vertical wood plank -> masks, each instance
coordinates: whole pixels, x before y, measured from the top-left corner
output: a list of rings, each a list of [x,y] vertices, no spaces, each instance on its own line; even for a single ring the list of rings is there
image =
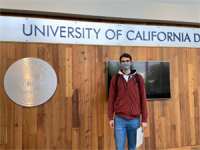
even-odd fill
[[[0,104],[0,110],[1,114],[0,112],[1,117],[0,122],[0,134],[1,132],[0,139],[0,144],[7,144],[8,140],[7,142],[8,137],[7,132],[8,128],[7,127],[7,104],[8,98],[6,93],[4,89],[4,78],[7,68],[7,58],[8,60],[7,45],[9,43],[3,43],[3,41],[0,45],[0,49],[1,59],[0,58],[1,66],[1,82],[0,80],[1,86],[1,93],[0,97],[1,95]]]
[[[14,113],[15,109],[13,108],[7,108],[7,126],[8,124],[7,129],[7,139],[8,137],[7,141],[8,140],[7,144],[7,148],[10,149],[14,149],[15,146],[14,145],[15,143],[14,138],[15,140],[14,135],[15,130],[13,129],[15,129],[14,122],[14,117],[15,117]]]
[[[80,81],[79,66],[79,56],[78,45],[72,45],[72,70],[73,68],[72,75],[72,89],[79,89],[80,87]]]
[[[184,87],[185,89],[184,85],[184,81],[186,77],[185,76],[184,78],[185,74],[181,73],[179,75],[179,79],[183,82],[179,82],[179,87],[180,93],[179,91],[180,105],[180,109],[181,115],[179,116],[181,116],[180,120],[181,124],[180,129],[181,127],[181,132],[182,136],[181,141],[181,145],[182,147],[186,146],[186,140],[185,125],[185,101],[186,97],[185,99]],[[183,69],[183,52],[179,47],[178,52],[178,62],[179,72],[186,72]]]
[[[194,107],[195,123],[195,135],[196,145],[199,145],[200,143],[200,123],[199,121],[200,119],[199,120],[200,115],[199,117],[200,111],[199,112],[200,108],[200,98],[198,93],[200,92],[199,89],[199,82],[195,82],[200,80],[199,76],[200,67],[199,62],[200,58],[199,55],[200,49],[194,49],[195,52],[193,54],[193,64],[194,68],[197,68],[199,71],[195,71],[197,70],[195,69],[193,69],[194,79]]]
[[[50,48],[52,52],[52,57],[53,67],[56,73],[57,77],[59,77],[59,67],[58,69],[59,64],[58,51],[58,45],[56,44],[52,44],[51,46],[50,44]],[[57,83],[59,83],[59,78],[57,78]]]
[[[92,145],[91,140],[92,135],[91,137],[91,117],[92,119],[91,112],[91,93],[90,88],[91,82],[90,73],[91,67],[90,63],[91,57],[90,59],[91,55],[90,57],[91,51],[91,46],[87,46],[85,52],[85,67],[84,65],[85,70],[88,70],[86,71],[85,72],[85,96],[84,94],[85,100],[85,111],[86,109],[85,114],[85,135],[86,139],[85,143],[86,145],[86,149],[91,149]]]
[[[72,121],[73,119],[72,126],[74,128],[78,128],[79,126],[79,100],[78,102],[79,98],[79,93],[78,89],[75,89],[72,97]]]
[[[65,127],[66,131],[65,135],[66,139],[66,146],[63,148],[71,149],[72,143],[72,134],[71,130],[73,125],[73,119],[76,119],[74,118],[72,118],[73,113],[72,94],[73,94],[72,87],[72,50],[71,46],[65,46],[66,68],[65,87],[66,89],[65,94],[66,98],[66,102],[65,107],[67,108],[65,113],[65,117],[64,117],[66,121],[65,122]],[[78,109],[77,107],[76,111]],[[77,119],[79,119],[79,118],[75,118]]]
[[[185,119],[186,117],[185,126],[186,146],[189,146],[191,142],[191,131],[189,130],[190,128],[190,121],[188,121],[186,120],[190,118],[190,116],[189,97],[188,90],[189,92],[188,81],[188,73],[187,75],[188,69],[188,63],[190,62],[186,61],[183,61],[183,72],[185,72],[184,75],[183,79],[184,85],[184,92],[183,90],[185,97],[184,96],[185,102]],[[187,48],[185,48],[182,55],[183,56],[183,60],[187,60]]]
[[[66,114],[66,84],[66,54],[65,45],[59,45],[58,49],[59,53],[59,79],[62,79],[62,82],[59,82],[59,89],[63,89],[61,90],[59,90],[59,95],[58,118],[58,141],[57,148],[59,149],[63,149],[65,148],[66,140],[66,118],[65,120]]]
[[[194,81],[193,68],[193,64],[188,64],[188,79],[189,85],[188,83],[189,91],[189,99],[190,115],[190,124],[191,140],[191,145],[195,145],[196,141],[195,140],[195,122],[194,118],[195,120],[194,115],[194,84],[193,79]]]
[[[149,110],[149,118],[151,118],[149,122],[150,122],[150,138],[149,136],[150,140],[150,149],[156,149],[156,132],[158,131],[155,130],[155,126],[154,111],[154,101],[150,101],[149,104],[150,107],[148,108]]]
[[[15,124],[14,125],[15,127],[14,132],[15,130],[14,137],[14,141],[15,149],[22,149],[22,106],[21,106],[17,104],[15,104],[15,111],[14,109],[15,113],[14,111],[15,118],[14,116],[15,120]]]
[[[98,109],[97,102],[96,98],[97,100],[97,95],[96,93],[92,93],[91,97],[92,105],[91,104],[92,108],[92,149],[98,149]],[[107,133],[105,134],[103,135],[105,135],[109,134]],[[110,139],[109,137],[108,140]],[[108,142],[109,144],[109,141]]]
[[[72,149],[75,150],[79,150],[80,149],[79,144],[79,128],[72,128]]]
[[[180,96],[179,92],[180,94],[179,87],[179,74],[178,76],[179,72],[178,59],[178,53],[177,49],[175,49],[174,54],[174,66],[172,63],[173,67],[173,71],[174,70],[173,74],[173,78],[174,92],[175,107],[176,115],[176,120],[175,118],[177,127],[176,133],[177,137],[176,135],[176,140],[179,148],[180,146],[181,148],[181,136],[182,138],[181,134],[182,136],[181,132],[180,117],[181,117],[180,112],[180,97],[178,96]]]
[[[79,101],[79,105],[80,111],[79,109],[80,115],[79,113],[80,119],[79,133],[80,139],[80,148],[86,149],[85,145],[86,141],[85,143],[86,138],[85,131],[85,84],[84,86],[85,80],[85,68],[84,70],[85,66],[85,46],[79,46],[78,49],[78,63],[79,61],[78,67],[80,75],[80,88],[79,86],[80,90],[79,97],[80,97]]]
[[[60,87],[58,82],[57,88],[55,92],[53,97],[52,98],[52,105],[53,103],[52,112],[52,118],[51,116],[52,120],[51,119],[52,123],[52,131],[51,129],[52,134],[51,132],[52,138],[52,144],[55,149],[56,146],[56,148],[58,147],[59,133],[59,118],[60,120],[59,115],[59,95]]]

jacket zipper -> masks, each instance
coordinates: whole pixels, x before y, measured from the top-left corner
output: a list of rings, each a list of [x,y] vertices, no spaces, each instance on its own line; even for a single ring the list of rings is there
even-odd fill
[[[129,100],[129,114],[131,114],[130,111],[130,97]],[[131,75],[129,79],[128,78],[127,86],[128,88],[128,83],[132,77]]]
[[[124,89],[124,94],[125,92],[125,84],[123,79]]]
[[[126,84],[126,91],[127,89],[128,83],[132,77],[132,75]],[[129,115],[130,113],[130,97],[129,99]],[[124,84],[124,94],[125,92],[125,85],[124,81],[123,82]],[[126,83],[126,80],[124,78],[124,76],[123,79],[124,80],[125,80]]]
[[[130,76],[129,75],[128,80],[126,89],[127,91],[129,80],[130,80]],[[130,113],[130,97],[129,99],[129,115]]]

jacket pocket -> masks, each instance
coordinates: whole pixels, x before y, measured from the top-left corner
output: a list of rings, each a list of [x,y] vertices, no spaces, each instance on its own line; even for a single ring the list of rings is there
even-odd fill
[[[140,116],[141,112],[141,108],[139,96],[138,95],[134,95],[133,99],[131,100],[130,107],[130,112],[131,116]]]
[[[116,102],[115,104],[114,102],[114,111],[117,113],[122,113],[123,112],[124,113],[126,105],[125,107],[124,102],[125,101],[124,96],[121,96]]]

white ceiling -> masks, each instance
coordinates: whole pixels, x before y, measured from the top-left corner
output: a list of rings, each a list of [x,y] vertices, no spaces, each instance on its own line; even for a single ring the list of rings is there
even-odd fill
[[[171,4],[186,5],[200,5],[200,0],[148,0],[148,2],[152,2],[163,3]],[[146,1],[147,3],[147,0],[139,0],[142,1]]]

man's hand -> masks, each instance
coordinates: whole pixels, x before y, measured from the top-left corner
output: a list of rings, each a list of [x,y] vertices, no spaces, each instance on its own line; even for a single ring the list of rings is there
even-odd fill
[[[147,126],[147,123],[146,122],[142,122],[142,133],[143,133]]]
[[[114,128],[114,120],[110,120],[109,123],[110,127],[113,128]]]

